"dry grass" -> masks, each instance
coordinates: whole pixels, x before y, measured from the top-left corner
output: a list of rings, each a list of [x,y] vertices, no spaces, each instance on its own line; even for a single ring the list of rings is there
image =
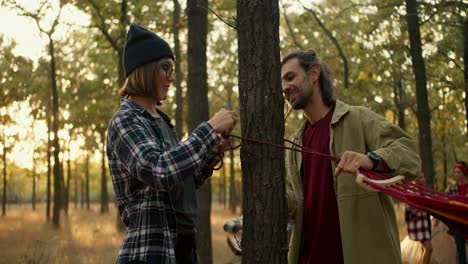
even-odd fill
[[[115,206],[110,206],[111,212],[105,215],[100,215],[98,206],[94,205],[91,210],[70,208],[70,213],[68,217],[61,215],[61,230],[55,230],[50,223],[45,222],[45,206],[40,204],[34,213],[29,205],[21,205],[19,206],[9,206],[6,216],[0,218],[0,263],[33,263],[37,264],[48,263],[73,263],[114,263],[119,248],[124,235],[119,233],[115,230],[116,210]],[[212,212],[213,263],[224,264],[229,263],[238,259],[227,246],[226,237],[223,227],[223,223],[234,216],[219,205],[213,205]]]

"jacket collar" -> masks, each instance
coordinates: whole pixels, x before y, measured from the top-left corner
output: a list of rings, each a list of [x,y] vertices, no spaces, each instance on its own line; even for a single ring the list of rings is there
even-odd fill
[[[336,124],[337,123],[348,113],[350,109],[349,105],[339,100],[336,100],[335,105],[335,109],[332,117],[331,124],[332,125]],[[303,134],[308,122],[309,121],[305,118],[304,122],[303,122],[298,130],[294,134],[293,138],[295,142],[302,145]]]

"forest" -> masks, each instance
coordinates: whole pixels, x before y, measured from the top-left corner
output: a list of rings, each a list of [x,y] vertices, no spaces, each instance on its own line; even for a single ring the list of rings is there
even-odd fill
[[[468,3],[463,0],[315,0],[311,1],[291,0],[272,1],[248,0],[129,1],[123,0],[0,0],[0,154],[2,210],[0,223],[18,215],[18,211],[33,212],[38,220],[32,225],[46,225],[48,235],[63,229],[78,215],[78,209],[106,217],[103,226],[116,231],[114,247],[107,248],[110,263],[117,254],[123,228],[116,212],[113,189],[108,167],[105,142],[108,122],[119,105],[118,91],[125,81],[122,65],[123,48],[129,23],[137,23],[153,31],[168,41],[176,56],[175,65],[176,79],[161,109],[170,116],[179,137],[183,140],[199,124],[221,108],[231,109],[240,113],[241,122],[232,133],[278,143],[292,134],[304,119],[301,111],[290,111],[282,96],[279,70],[281,57],[292,51],[314,49],[332,72],[337,98],[350,104],[365,106],[397,124],[416,140],[422,161],[422,169],[432,189],[443,190],[453,181],[452,166],[458,160],[468,161]],[[252,224],[242,248],[249,263],[285,263],[285,254],[286,230],[278,231],[275,226],[286,226],[284,194],[284,184],[284,162],[274,162],[284,156],[279,149],[269,152],[268,147],[243,142],[241,149],[225,153],[222,167],[199,192],[200,216],[199,236],[203,243],[197,246],[202,263],[223,263],[212,254],[216,243],[211,241],[218,231],[212,230],[212,210],[224,216],[244,216],[245,225]],[[45,263],[61,257],[58,253],[45,260],[31,251],[31,244],[15,258]],[[7,238],[0,235],[0,249],[8,246]],[[262,66],[273,63],[273,73]],[[269,205],[255,211],[258,202]],[[259,227],[267,234],[260,235]],[[263,95],[250,100],[257,93]],[[265,246],[268,241],[279,241]]]

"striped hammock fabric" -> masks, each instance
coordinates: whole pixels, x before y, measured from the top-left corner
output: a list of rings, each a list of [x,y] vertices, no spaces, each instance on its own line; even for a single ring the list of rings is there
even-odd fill
[[[427,187],[410,182],[406,180],[402,180],[392,185],[382,185],[375,182],[374,180],[383,180],[387,178],[387,176],[371,171],[357,171],[366,177],[370,180],[364,180],[369,186],[390,196],[402,202],[426,212],[441,220],[451,229],[460,233],[466,238],[468,238],[468,199],[465,197],[453,195],[449,195],[445,193],[436,191]]]

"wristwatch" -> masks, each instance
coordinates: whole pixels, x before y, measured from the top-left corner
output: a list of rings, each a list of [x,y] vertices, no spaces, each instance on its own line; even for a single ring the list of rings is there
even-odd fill
[[[371,151],[367,153],[368,158],[372,161],[373,165],[372,169],[371,169],[372,171],[376,169],[381,160],[381,157],[374,152],[372,151]]]

